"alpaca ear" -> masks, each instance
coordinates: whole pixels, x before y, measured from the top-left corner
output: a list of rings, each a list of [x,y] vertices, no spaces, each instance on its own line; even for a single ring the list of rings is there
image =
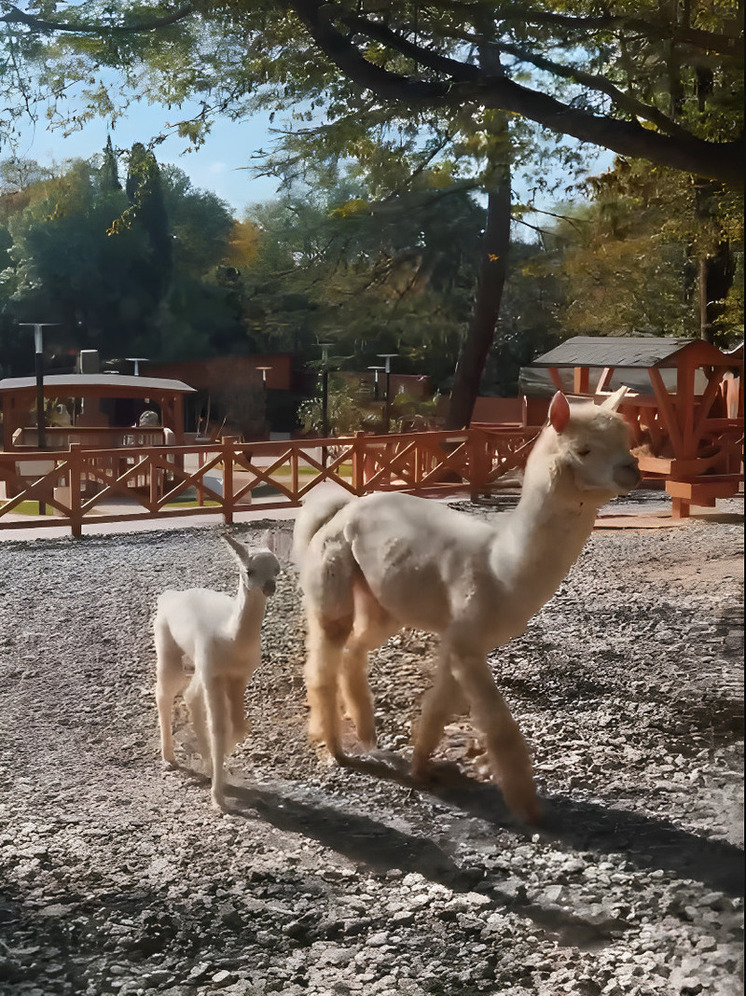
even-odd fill
[[[601,403],[600,407],[609,411],[616,412],[628,389],[626,385],[623,385]]]
[[[562,392],[558,391],[554,396],[549,407],[549,422],[556,432],[560,434],[566,429],[570,419],[570,407],[566,397]]]

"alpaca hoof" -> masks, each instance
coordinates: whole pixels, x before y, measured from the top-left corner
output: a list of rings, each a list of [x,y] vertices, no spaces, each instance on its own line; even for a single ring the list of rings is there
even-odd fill
[[[166,769],[171,769],[177,766],[175,755],[172,753],[168,754],[164,753],[161,760],[162,767]]]
[[[543,821],[543,814],[541,806],[532,786],[530,791],[512,792],[506,795],[503,788],[503,796],[510,811],[521,822],[528,825],[540,825]]]
[[[225,813],[228,810],[224,796],[213,793],[211,795],[211,805],[214,810],[221,813]]]

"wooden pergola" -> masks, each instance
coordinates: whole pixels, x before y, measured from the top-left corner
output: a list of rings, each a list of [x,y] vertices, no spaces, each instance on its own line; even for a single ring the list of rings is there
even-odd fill
[[[162,425],[173,430],[177,446],[184,443],[184,397],[195,392],[193,388],[180,380],[111,374],[76,374],[60,375],[50,374],[43,377],[43,394],[45,399],[75,399],[87,406],[87,416],[71,427],[57,430],[47,427],[48,449],[55,448],[55,436],[64,437],[64,449],[75,435],[82,445],[117,445],[106,437],[117,427],[105,422],[100,406],[102,401],[112,399],[126,399],[141,402],[145,405],[155,405],[160,409]],[[3,449],[9,451],[15,450],[14,435],[18,430],[30,427],[37,394],[37,383],[34,377],[0,379],[0,398],[3,420]]]
[[[713,507],[717,498],[735,496],[743,479],[742,458],[744,414],[743,372],[743,346],[728,354],[703,340],[649,337],[574,337],[533,361],[529,368],[546,370],[556,388],[568,391],[567,374],[572,371],[572,394],[582,397],[601,399],[629,380],[635,384],[619,408],[630,423],[641,471],[645,476],[663,478],[673,503],[673,514],[678,517],[687,516],[690,504]]]

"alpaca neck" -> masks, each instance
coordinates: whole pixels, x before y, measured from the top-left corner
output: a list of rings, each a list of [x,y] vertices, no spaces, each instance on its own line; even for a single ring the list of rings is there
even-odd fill
[[[265,609],[266,597],[258,587],[248,590],[240,579],[235,600],[235,605],[231,621],[231,632],[235,639],[250,638],[255,638],[259,633]]]
[[[541,486],[532,485],[524,492],[519,503],[495,541],[496,573],[514,594],[520,594],[535,611],[554,593],[579,555],[593,528],[597,510],[594,502],[582,501],[579,496],[576,501],[560,500],[552,491],[551,480]]]

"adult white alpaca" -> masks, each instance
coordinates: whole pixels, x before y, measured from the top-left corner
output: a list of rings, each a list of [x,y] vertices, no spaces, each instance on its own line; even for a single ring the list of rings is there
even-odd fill
[[[358,499],[336,494],[305,504],[296,522],[294,540],[308,624],[308,656],[305,673],[310,712],[309,738],[325,743],[332,755],[342,762],[339,693],[364,745],[375,744],[374,713],[367,677],[367,654],[404,626],[430,631],[442,637],[435,684],[425,697],[413,753],[413,771],[418,778],[426,773],[430,756],[452,714],[470,709],[473,722],[484,737],[493,773],[512,812],[530,821],[540,818],[528,748],[490,674],[486,654],[522,633],[528,621],[556,591],[591,533],[598,508],[616,495],[627,493],[639,483],[637,461],[630,455],[627,425],[616,410],[624,392],[623,388],[599,406],[584,404],[571,409],[565,396],[557,392],[550,405],[549,418],[528,459],[521,498],[515,510],[494,526],[429,500],[400,493],[378,493]]]
[[[196,734],[200,753],[207,764],[211,764],[212,780],[211,798],[215,808],[224,809],[224,759],[247,734],[249,727],[244,711],[244,693],[249,680],[260,663],[260,635],[267,597],[273,594],[280,565],[274,553],[268,549],[251,550],[224,533],[223,538],[233,551],[239,564],[240,577],[236,597],[202,587],[182,591],[168,590],[159,597],[154,622],[157,669],[156,693],[163,760],[170,765],[175,763],[172,727],[172,710],[176,695],[183,691]]]

